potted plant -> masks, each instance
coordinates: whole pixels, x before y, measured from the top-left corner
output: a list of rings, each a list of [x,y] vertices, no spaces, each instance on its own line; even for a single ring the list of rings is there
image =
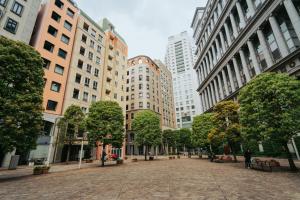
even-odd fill
[[[117,162],[117,164],[123,164],[123,160],[122,159],[118,159]]]

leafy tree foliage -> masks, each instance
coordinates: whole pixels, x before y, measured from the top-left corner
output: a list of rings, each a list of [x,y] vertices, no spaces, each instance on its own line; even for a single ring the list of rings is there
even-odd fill
[[[97,145],[97,141],[103,144],[102,162],[102,166],[104,166],[104,153],[106,145],[111,144],[115,147],[121,147],[123,143],[124,137],[124,118],[123,114],[122,109],[117,102],[111,101],[100,101],[93,103],[90,107],[89,112],[86,119],[86,127],[90,144]]]
[[[85,128],[84,126],[85,126],[84,122],[85,116],[80,107],[76,105],[70,105],[65,112],[63,117],[59,122],[59,124],[58,124],[62,133],[64,133],[64,137],[67,141],[69,145],[68,147],[67,160],[66,159],[67,163],[69,160],[71,147],[74,140],[78,135],[80,129],[82,133],[83,132]]]
[[[132,128],[135,134],[135,143],[139,145],[142,145],[146,147],[145,156],[145,160],[147,160],[147,154],[149,147],[154,146],[161,144],[162,137],[160,125],[160,119],[158,115],[152,111],[148,110],[144,110],[146,111],[141,111],[137,113],[132,123]]]
[[[225,101],[218,103],[214,108],[214,117],[217,128],[212,131],[210,135],[215,135],[212,137],[219,137],[219,139],[223,139],[229,146],[231,150],[234,157],[234,160],[237,161],[236,154],[239,142],[241,141],[241,137],[239,121],[239,114],[238,116],[239,105],[233,101]]]
[[[244,136],[248,139],[254,139],[258,141],[271,140],[282,145],[288,157],[289,163],[292,170],[297,170],[287,146],[288,141],[298,132],[300,132],[300,81],[283,73],[266,73],[259,75],[245,86],[240,93],[239,98],[241,107],[240,110],[240,119]]]
[[[178,131],[179,136],[178,134],[178,137],[177,146],[181,149],[185,151],[188,150],[188,151],[193,147],[191,137],[191,130],[186,128],[183,128]]]
[[[41,130],[42,122],[42,98],[44,85],[43,76],[43,60],[41,59],[40,54],[31,47],[21,42],[16,42],[1,36],[0,39],[0,151],[2,155],[16,148],[20,151],[27,151],[35,147],[37,138]]]
[[[195,147],[207,148],[207,147],[209,144],[208,135],[211,130],[215,127],[215,125],[213,117],[214,115],[211,113],[207,113],[194,117],[192,128],[192,132],[191,137],[192,142]]]
[[[162,138],[165,151],[165,153],[169,154],[169,148],[172,147],[172,149],[176,148],[176,143],[178,140],[178,134],[174,131],[170,129],[166,130],[165,129],[162,133]]]

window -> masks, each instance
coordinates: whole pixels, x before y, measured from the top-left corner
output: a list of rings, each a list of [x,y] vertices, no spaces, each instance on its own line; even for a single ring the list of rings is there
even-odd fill
[[[83,94],[83,101],[87,102],[88,100],[88,94],[89,93],[85,92]]]
[[[100,64],[100,58],[98,57],[96,57],[96,64]]]
[[[95,102],[96,102],[97,98],[97,96],[96,95],[92,95],[92,100],[90,101]]]
[[[60,90],[61,84],[56,82],[52,81],[51,86],[51,90],[55,92],[59,92]]]
[[[89,87],[90,81],[90,79],[89,78],[85,78],[85,86]]]
[[[78,89],[74,89],[73,92],[72,98],[73,97],[75,99],[79,99],[79,90]]]
[[[51,63],[52,62],[47,59],[43,58],[42,57],[43,61],[43,66],[45,69],[49,69]]]
[[[50,51],[48,52],[53,52],[54,48],[54,45],[51,43],[47,41],[45,41],[44,45],[44,49]]]
[[[65,44],[69,44],[70,38],[67,36],[63,34],[62,33],[61,40],[61,41],[65,43]]]
[[[101,46],[98,45],[97,48],[97,52],[100,53],[101,51]]]
[[[93,28],[91,34],[94,38],[96,36],[96,32]]]
[[[50,24],[48,28],[48,33],[55,37],[56,37],[58,30],[52,26]]]
[[[139,81],[142,81],[143,75],[139,75]]]
[[[142,98],[143,96],[143,92],[139,92],[139,98]]]
[[[94,81],[93,82],[93,89],[97,90],[98,84],[98,82]]]
[[[93,40],[90,40],[90,47],[93,48],[94,48],[94,44],[95,44]]]
[[[91,73],[92,67],[90,64],[87,64],[87,69],[85,70],[89,73]]]
[[[75,81],[75,82],[80,84],[81,80],[81,75],[80,74],[76,74]]]
[[[23,9],[23,5],[22,5],[16,1],[15,1],[11,9],[11,12],[15,13],[16,15],[21,16]]]
[[[134,113],[131,113],[131,119],[134,119]]]
[[[82,69],[83,65],[83,61],[82,60],[78,60],[78,62],[77,67],[81,69]]]
[[[60,66],[61,65],[56,64],[54,72],[59,74],[63,75],[64,71],[64,67]]]
[[[67,52],[61,49],[59,49],[58,54],[58,56],[64,59],[66,59],[67,53]]]
[[[101,42],[102,42],[103,38],[103,36],[99,35],[98,37],[98,41]]]
[[[131,94],[131,99],[134,100],[134,94]]]
[[[80,53],[83,57],[85,53],[85,48],[84,47],[80,47]]]
[[[84,22],[83,29],[86,31],[90,30],[89,29],[89,25],[85,23]]]
[[[6,1],[8,0],[0,0],[0,5],[4,6],[5,8],[6,4]]]
[[[151,103],[147,102],[147,108],[150,109],[150,104]]]
[[[86,43],[87,39],[87,36],[83,34],[82,33],[82,37],[81,41],[85,43]]]
[[[61,16],[55,12],[53,10],[51,17],[53,19],[58,22],[60,22]]]
[[[134,103],[131,104],[131,109],[134,109]]]
[[[58,103],[56,101],[48,100],[46,108],[48,110],[55,111]]]
[[[149,81],[150,78],[148,77],[150,76],[146,76],[146,81]]]
[[[94,76],[98,77],[99,75],[99,69],[97,69],[95,68],[94,72]]]
[[[117,93],[114,94],[114,99],[117,99]]]
[[[143,102],[139,102],[139,108],[143,108]]]
[[[7,21],[4,29],[8,31],[8,32],[15,33],[17,29],[18,23],[18,22],[10,18],[9,17]]]
[[[55,0],[55,5],[61,9],[64,7],[64,3],[63,2],[59,0]]]
[[[73,18],[75,13],[74,14],[74,10],[73,12],[69,7],[67,10],[67,15],[71,17],[72,18]]]
[[[139,89],[142,90],[143,89],[143,85],[141,84],[139,84]]]
[[[88,57],[90,60],[93,60],[93,53],[91,52],[89,52]]]
[[[64,25],[65,28],[70,31],[72,30],[72,24],[69,22],[65,20]]]

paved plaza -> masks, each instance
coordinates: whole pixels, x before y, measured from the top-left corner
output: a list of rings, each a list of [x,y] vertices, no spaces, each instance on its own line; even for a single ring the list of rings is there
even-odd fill
[[[194,200],[207,199],[216,200],[221,199],[238,200],[249,199],[253,200],[258,199],[288,200],[300,199],[300,173],[276,172],[271,173],[244,169],[241,162],[237,164],[229,163],[211,163],[207,160],[191,159],[182,159],[170,160],[162,159],[154,161],[140,161],[136,163],[128,162],[120,166],[99,167],[93,166],[89,168],[78,170],[71,170],[62,172],[58,172],[40,176],[28,176],[15,179],[4,180],[0,181],[0,200],[7,200],[17,199],[28,200],[52,199],[56,200],[65,199],[110,200],[145,199],[154,200],[158,199],[167,200]]]

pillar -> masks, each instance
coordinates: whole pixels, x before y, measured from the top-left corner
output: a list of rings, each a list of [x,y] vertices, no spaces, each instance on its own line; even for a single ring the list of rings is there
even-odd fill
[[[216,98],[215,94],[214,89],[212,86],[212,83],[210,83],[209,86],[211,92],[213,105],[215,105],[217,101]]]
[[[220,59],[222,54],[221,53],[222,48],[221,50],[220,45],[220,44],[218,39],[216,37],[216,41],[217,53],[217,57],[219,61]]]
[[[232,73],[231,68],[229,64],[227,64],[226,68],[227,66],[228,76],[229,74],[229,79],[232,91],[233,93],[235,90],[235,89]]]
[[[233,60],[234,69],[236,76],[237,81],[238,83],[238,87],[241,88],[242,87],[242,83],[240,74],[238,64],[236,58],[231,59]]]
[[[251,17],[254,16],[255,12],[255,8],[252,0],[246,0],[247,5],[249,10],[249,14]]]
[[[222,31],[220,29],[220,34],[219,32],[220,35],[221,43],[223,51],[223,54],[225,54],[226,50],[225,39]]]
[[[242,49],[239,51],[239,53],[241,58],[243,71],[246,78],[246,82],[249,82],[251,78],[250,79],[249,71],[247,65],[246,58]]]
[[[238,35],[238,31],[236,22],[232,13],[230,13],[230,19],[233,31],[233,34],[236,39]]]
[[[283,2],[288,14],[295,31],[297,35],[299,40],[300,40],[300,17],[297,10],[294,5],[292,1],[290,0],[284,0]]]
[[[213,80],[214,86],[216,97],[217,102],[221,101],[220,100],[219,92],[218,91],[216,79]]]
[[[232,42],[230,33],[229,28],[227,23],[226,22],[224,23],[225,33],[228,41],[226,42],[228,42],[228,46],[230,46]]]
[[[203,95],[203,93],[201,93],[200,96],[202,107],[202,111],[205,112],[206,110],[205,103]]]
[[[212,70],[214,66],[215,64],[216,66],[217,61],[217,57],[216,50],[214,43],[212,45],[213,59],[213,63],[214,65],[213,64]]]
[[[224,69],[222,69],[222,75],[225,88],[226,97],[227,95],[228,97],[229,93],[228,83],[227,79]]]
[[[237,1],[236,4],[237,9],[240,21],[241,27],[242,28],[244,28],[246,26],[245,17],[241,6],[239,1]]]
[[[268,68],[272,66],[273,64],[273,60],[270,52],[268,46],[267,42],[263,33],[262,30],[258,29],[257,32],[257,33],[259,40],[260,44],[262,47],[263,52]]]
[[[254,67],[254,68],[256,75],[260,74],[261,72],[259,65],[260,67],[260,65],[257,59],[256,53],[253,45],[252,41],[248,40],[247,43],[250,54],[250,56],[252,60]]]
[[[209,64],[210,62],[209,66],[210,70],[208,71],[211,71],[213,67],[213,60],[212,56],[211,49],[207,50],[209,51]]]
[[[219,88],[220,94],[222,101],[224,98],[224,93],[221,81],[219,73],[217,76]]]
[[[269,19],[270,24],[274,34],[275,38],[277,42],[278,47],[281,53],[282,57],[286,57],[289,53],[289,50],[283,35],[276,19],[274,16],[270,16]]]

